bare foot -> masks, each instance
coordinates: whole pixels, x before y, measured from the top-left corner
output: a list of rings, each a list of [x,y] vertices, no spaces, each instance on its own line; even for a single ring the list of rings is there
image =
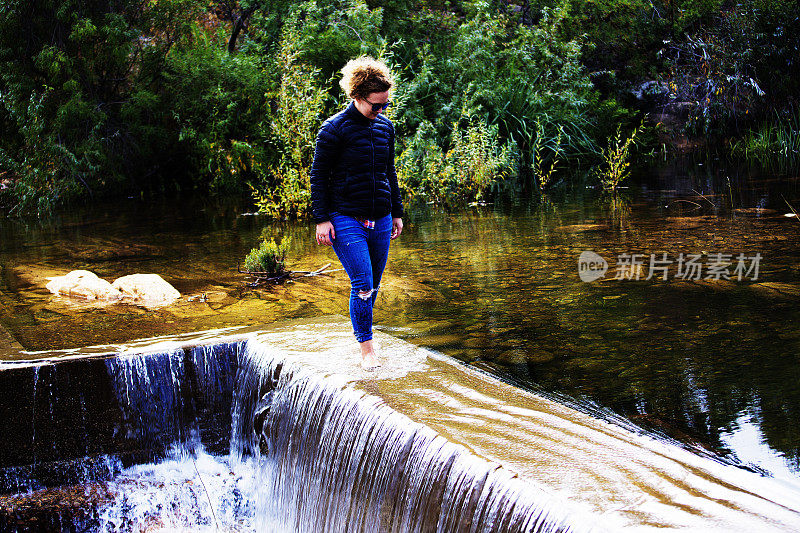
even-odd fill
[[[364,370],[373,370],[381,366],[381,364],[376,355],[374,350],[373,341],[369,340],[364,342],[360,343],[361,353],[361,365]]]
[[[374,370],[381,366],[381,362],[377,358],[374,352],[370,352],[366,354],[362,354],[361,363],[361,367],[365,370]]]

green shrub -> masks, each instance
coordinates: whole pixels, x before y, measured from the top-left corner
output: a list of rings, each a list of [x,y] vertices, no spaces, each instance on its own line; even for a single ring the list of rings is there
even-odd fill
[[[466,126],[460,126],[461,120],[454,123],[450,146],[446,152],[439,146],[435,129],[429,122],[423,122],[398,160],[398,181],[405,197],[411,202],[422,201],[453,207],[475,200],[485,200],[488,192],[493,186],[513,173],[517,163],[516,151],[513,143],[500,144],[496,126],[489,125],[481,119],[464,115],[463,120]]]
[[[504,176],[516,178],[524,188],[536,187],[534,167],[536,140],[555,150],[558,143],[569,165],[586,156],[595,159],[598,153],[595,138],[598,134],[597,118],[590,104],[595,98],[590,77],[580,63],[581,46],[579,40],[565,40],[560,29],[567,12],[563,5],[543,9],[538,22],[529,25],[494,4],[480,1],[471,3],[463,20],[451,34],[430,36],[411,65],[396,66],[404,78],[399,85],[395,97],[396,129],[413,151],[405,156],[407,184],[413,185],[415,179],[409,169],[426,172],[422,189],[431,198],[456,198],[459,184],[449,176],[447,162],[441,148],[457,144],[450,124],[464,124],[464,116],[483,121],[493,137],[499,160],[503,147],[515,155],[513,167],[504,169]],[[466,196],[481,194],[487,189],[483,186],[480,191],[468,190]],[[449,50],[441,50],[440,41],[452,42]],[[446,182],[433,183],[437,175]],[[418,131],[426,122],[425,132]],[[448,32],[446,24],[439,29]],[[542,129],[548,137],[542,138]]]
[[[270,123],[270,143],[278,149],[278,160],[267,167],[255,185],[251,185],[254,200],[258,209],[274,218],[303,217],[310,211],[310,169],[313,158],[313,147],[327,98],[327,92],[320,82],[320,69],[299,61],[300,51],[297,47],[302,24],[293,16],[286,24],[280,44],[277,60],[280,82],[275,99],[277,110]]]
[[[101,161],[95,146],[90,150],[84,149],[96,142],[96,138],[86,139],[82,143],[84,150],[58,141],[58,134],[51,133],[45,108],[52,102],[52,91],[48,89],[39,94],[33,93],[28,102],[15,103],[4,94],[0,98],[14,121],[19,135],[19,142],[0,148],[0,171],[9,176],[13,183],[11,212],[35,212],[40,216],[50,214],[54,207],[71,201],[90,191]]]
[[[146,93],[148,87],[141,87],[134,98],[124,108],[135,127],[136,138],[141,138],[139,145],[151,161],[160,159],[165,146],[172,146],[175,154],[184,160],[189,176],[183,184],[185,188],[222,193],[238,193],[246,190],[246,183],[260,181],[268,172],[268,167],[279,157],[276,149],[269,141],[269,123],[272,115],[268,93],[274,92],[278,77],[273,73],[272,58],[240,52],[230,55],[226,47],[228,35],[224,28],[206,29],[197,28],[193,31],[191,42],[172,51],[167,58],[163,74],[171,91],[159,92],[151,98],[137,96]],[[171,124],[171,131],[166,131],[162,124]]]
[[[642,127],[641,125],[635,128],[628,137],[623,139],[621,133],[621,128],[618,128],[617,132],[613,140],[609,139],[609,146],[603,150],[603,157],[604,161],[598,172],[601,183],[604,189],[616,193],[619,186],[630,175],[630,161],[629,159],[631,146]]]
[[[285,261],[287,253],[291,243],[291,237],[285,237],[281,239],[280,244],[276,244],[274,238],[267,242],[266,238],[245,257],[245,269],[249,272],[265,273],[271,276],[276,276],[285,273]]]

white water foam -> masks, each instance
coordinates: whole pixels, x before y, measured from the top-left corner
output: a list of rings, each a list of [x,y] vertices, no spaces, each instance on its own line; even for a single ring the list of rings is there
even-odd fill
[[[190,532],[194,533],[215,532],[257,532],[255,524],[256,474],[252,461],[237,462],[235,469],[227,456],[212,456],[199,445],[192,449],[174,447],[167,458],[155,464],[138,465],[128,468],[107,485],[116,495],[114,501],[98,509],[101,532]]]

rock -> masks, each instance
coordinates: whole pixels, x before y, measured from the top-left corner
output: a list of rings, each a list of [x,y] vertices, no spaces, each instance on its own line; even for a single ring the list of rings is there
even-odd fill
[[[673,119],[684,121],[692,113],[697,106],[696,102],[680,101],[675,102],[670,102],[664,105],[662,109],[662,113],[675,118]]]
[[[670,95],[670,88],[668,83],[663,81],[650,80],[642,83],[637,87],[631,90],[632,95],[638,100],[647,104],[653,105],[664,104],[668,99]]]
[[[530,363],[544,363],[552,361],[555,357],[554,353],[550,351],[539,349],[534,350],[530,351],[526,354],[526,361]]]
[[[100,278],[95,274],[89,271],[83,270],[75,270],[63,276],[55,277],[50,279],[46,286],[48,290],[55,294],[92,300],[110,300],[119,299],[122,295],[119,290],[106,281]]]
[[[118,261],[128,259],[141,259],[151,257],[157,257],[163,255],[163,250],[159,247],[138,243],[134,243],[112,239],[94,239],[82,244],[65,243],[62,248],[66,255],[74,261],[96,263],[108,261]]]
[[[582,224],[564,225],[556,227],[555,230],[573,232],[603,231],[609,229],[609,226],[604,224],[595,224],[591,223],[589,224]]]
[[[709,222],[702,217],[690,217],[667,217],[663,220],[674,227],[682,229],[693,229],[698,228]]]
[[[440,334],[438,335],[426,335],[418,337],[418,341],[421,345],[438,349],[446,348],[452,346],[458,345],[464,337],[458,334]]]
[[[112,284],[89,271],[83,270],[75,270],[63,276],[50,278],[46,286],[52,293],[67,296],[89,300],[101,300],[106,301],[123,300],[153,304],[169,303],[180,297],[180,293],[157,274],[135,274],[119,278]]]
[[[492,341],[486,336],[485,332],[477,332],[477,335],[475,334],[470,335],[463,339],[462,345],[467,348],[485,348]]]
[[[500,353],[500,354],[495,357],[494,362],[502,366],[513,366],[525,364],[527,363],[527,354],[525,350],[521,349],[511,349]]]
[[[176,289],[157,274],[134,274],[119,278],[112,283],[113,287],[120,291],[123,299],[152,304],[169,303],[181,296]]]
[[[758,282],[750,285],[750,288],[766,296],[777,297],[781,297],[790,299],[794,299],[800,296],[800,284],[784,282]]]

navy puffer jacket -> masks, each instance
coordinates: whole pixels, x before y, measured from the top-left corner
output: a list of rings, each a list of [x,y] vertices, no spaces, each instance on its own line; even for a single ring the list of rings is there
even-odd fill
[[[375,220],[391,213],[393,217],[403,217],[403,210],[394,163],[394,129],[391,121],[382,114],[371,120],[362,115],[352,101],[347,108],[327,119],[322,125],[317,136],[314,158],[310,174],[312,207],[313,216],[316,223],[328,221],[332,212]]]

